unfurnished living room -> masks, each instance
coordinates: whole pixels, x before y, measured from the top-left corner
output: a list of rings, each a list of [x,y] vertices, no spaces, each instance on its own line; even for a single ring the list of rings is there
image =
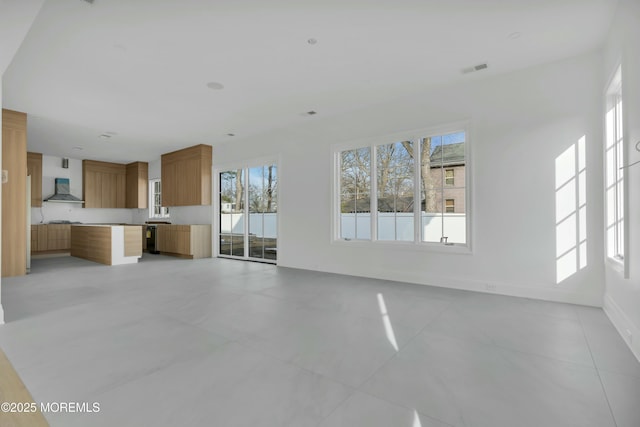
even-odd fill
[[[0,60],[2,123],[0,334],[0,427],[78,426],[365,427],[640,427],[640,4],[640,0],[133,0],[3,0],[0,4]]]

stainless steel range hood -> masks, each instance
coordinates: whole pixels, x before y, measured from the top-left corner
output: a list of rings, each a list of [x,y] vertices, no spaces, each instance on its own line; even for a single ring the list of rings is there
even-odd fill
[[[84,201],[70,194],[70,186],[68,178],[55,178],[55,193],[49,197],[43,200],[45,202],[72,203],[84,203]]]

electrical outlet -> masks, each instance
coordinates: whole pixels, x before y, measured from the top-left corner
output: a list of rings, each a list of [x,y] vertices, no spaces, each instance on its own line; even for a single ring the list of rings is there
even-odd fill
[[[4,184],[8,182],[8,170],[2,170],[2,184]]]
[[[497,290],[497,286],[494,284],[490,284],[488,283],[484,286],[486,286],[486,290],[491,291],[495,291]]]

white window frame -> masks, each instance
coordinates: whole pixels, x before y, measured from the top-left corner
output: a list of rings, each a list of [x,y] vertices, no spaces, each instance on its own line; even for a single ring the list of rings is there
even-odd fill
[[[408,247],[416,249],[436,252],[469,254],[473,253],[473,212],[472,181],[473,177],[472,166],[472,154],[471,131],[469,122],[465,121],[437,126],[354,141],[342,144],[336,144],[331,147],[332,193],[331,214],[332,221],[331,244],[355,247],[381,247],[385,246],[400,247]],[[465,207],[466,243],[445,244],[441,242],[425,242],[421,240],[420,206],[416,205],[414,219],[414,241],[377,240],[377,207],[376,158],[376,147],[398,141],[413,141],[418,147],[424,137],[449,134],[456,132],[465,132]],[[371,167],[371,240],[349,240],[341,237],[340,188],[341,155],[343,151],[352,150],[366,147],[371,147]],[[416,182],[414,186],[415,200],[420,200],[420,169],[418,163],[414,169]]]
[[[622,67],[620,63],[616,68],[606,87],[604,98],[604,144],[603,148],[604,176],[605,222],[604,226],[605,240],[605,256],[611,266],[623,273],[624,277],[628,277],[628,264],[625,257],[628,252],[628,201],[628,189],[626,177],[625,161],[627,157],[626,144],[625,112],[622,88]],[[609,211],[613,212],[613,243],[608,231]],[[611,186],[614,188],[614,200],[611,204],[606,194]],[[612,108],[614,125],[610,126],[607,119],[607,115]],[[610,173],[615,175],[613,185],[609,183]],[[609,150],[613,151],[612,156],[607,155]]]
[[[156,182],[161,183],[161,179],[157,178],[149,179],[149,189],[148,193],[149,202],[148,207],[149,205],[149,219],[162,219],[170,217],[169,208],[160,206],[161,214],[155,214],[155,197],[154,187]],[[162,198],[162,189],[160,192],[160,198]]]

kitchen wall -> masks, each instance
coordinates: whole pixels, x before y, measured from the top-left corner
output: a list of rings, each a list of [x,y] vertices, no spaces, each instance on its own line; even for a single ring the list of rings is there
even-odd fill
[[[214,147],[214,166],[237,163],[254,158],[279,156],[279,265],[285,266],[481,291],[601,306],[604,292],[603,241],[602,121],[601,112],[602,88],[601,51],[503,75],[482,79],[473,77],[460,84],[425,90],[415,96],[393,100],[378,106],[337,116],[322,112],[300,125]],[[332,242],[332,146],[376,139],[389,143],[398,141],[397,134],[468,119],[470,126],[468,141],[472,156],[468,165],[471,182],[472,253],[452,253],[445,248],[427,250],[404,244],[345,242]],[[581,264],[560,281],[557,274],[564,260],[559,257],[560,234],[558,230],[556,176],[562,155],[580,145],[581,140],[586,148],[586,249],[582,251]]]
[[[625,177],[628,189],[626,201],[628,208],[626,218],[628,230],[627,239],[627,252],[625,256],[629,269],[627,277],[609,261],[605,262],[606,284],[604,308],[621,335],[632,349],[637,358],[640,359],[640,261],[640,191],[640,163],[627,169]],[[604,91],[608,84],[608,80],[619,64],[622,68],[622,87],[625,143],[627,147],[627,165],[640,160],[640,154],[635,150],[635,146],[640,140],[640,3],[632,0],[621,0],[604,51],[604,69],[603,78],[600,83],[600,90]]]
[[[84,223],[132,223],[134,210],[130,209],[84,209],[81,204],[44,202],[42,207],[31,207],[31,224],[45,223],[54,220],[78,221]],[[70,178],[70,194],[82,199],[82,159],[69,159],[69,169],[62,168],[62,158],[47,155],[43,155],[43,178],[42,191],[44,200],[54,193],[54,178]]]

